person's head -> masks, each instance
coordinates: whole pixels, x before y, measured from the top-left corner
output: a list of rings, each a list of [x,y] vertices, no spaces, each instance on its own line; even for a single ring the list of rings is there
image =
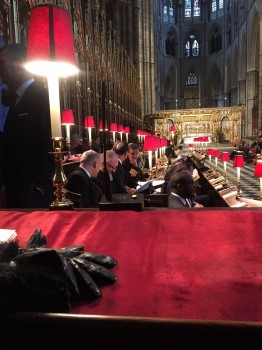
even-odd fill
[[[92,150],[88,150],[83,153],[80,159],[80,165],[88,171],[91,177],[96,177],[102,166],[102,157],[96,152]]]
[[[106,153],[106,167],[108,172],[111,173],[116,171],[118,164],[118,155],[112,150],[107,150]]]
[[[131,162],[133,161],[137,161],[137,160],[139,156],[140,148],[138,144],[134,143],[129,143],[128,146],[128,156]]]
[[[119,159],[122,161],[126,159],[127,158],[128,148],[128,143],[125,141],[117,141],[113,146],[113,151],[117,154]]]
[[[100,145],[100,137],[98,136],[96,136],[93,140],[94,143]]]
[[[0,77],[1,81],[14,91],[26,81],[31,78],[32,78],[32,74],[24,68],[26,57],[26,47],[20,44],[10,44],[0,48]]]
[[[78,146],[78,145],[82,145],[83,143],[83,141],[79,134],[75,134],[77,133],[73,134],[72,134],[70,138],[70,148],[74,148]]]
[[[172,175],[169,185],[170,185],[170,190],[183,198],[192,198],[196,196],[196,194],[193,180],[192,175],[182,172],[177,172]]]

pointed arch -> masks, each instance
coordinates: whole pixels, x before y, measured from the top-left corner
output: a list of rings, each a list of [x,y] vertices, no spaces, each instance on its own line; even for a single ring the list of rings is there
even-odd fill
[[[260,42],[260,21],[259,16],[256,10],[254,10],[253,16],[250,21],[251,24],[252,22],[252,29],[248,32],[247,42],[250,42],[250,47],[254,48],[252,50],[248,50],[247,61],[247,69],[250,70],[254,70],[258,67],[258,63],[257,61],[259,56],[258,55],[260,48],[261,43]]]
[[[166,55],[176,57],[177,53],[176,51],[177,35],[176,30],[172,27],[170,27],[166,34],[165,45],[165,53]]]
[[[210,54],[218,52],[222,50],[222,41],[221,28],[216,22],[210,29],[208,36],[209,48],[209,50]]]
[[[222,84],[222,80],[221,73],[217,65],[218,64],[213,64],[209,72],[208,78],[208,82],[207,84],[209,88],[209,93],[210,99],[209,103],[210,105],[215,107],[219,106],[224,105],[224,102],[222,96],[222,90],[223,92]]]

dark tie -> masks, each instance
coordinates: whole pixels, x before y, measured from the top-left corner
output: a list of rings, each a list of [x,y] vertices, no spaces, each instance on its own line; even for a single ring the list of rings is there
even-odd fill
[[[15,106],[15,103],[18,96],[17,93],[7,89],[2,89],[1,91],[2,97],[1,95],[2,103],[5,106],[9,106],[11,108]]]

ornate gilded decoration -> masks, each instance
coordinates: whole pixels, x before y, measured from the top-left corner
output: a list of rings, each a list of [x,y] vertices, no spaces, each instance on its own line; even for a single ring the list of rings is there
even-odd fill
[[[241,135],[241,123],[243,123],[245,112],[244,107],[225,107],[223,108],[210,108],[192,109],[172,110],[158,111],[154,114],[146,116],[144,121],[147,128],[152,132],[155,130],[163,137],[171,138],[170,130],[169,126],[172,122],[176,129],[176,133],[181,140],[185,137],[189,136],[206,135],[210,135],[214,142],[220,142],[226,140],[231,141],[237,138]]]

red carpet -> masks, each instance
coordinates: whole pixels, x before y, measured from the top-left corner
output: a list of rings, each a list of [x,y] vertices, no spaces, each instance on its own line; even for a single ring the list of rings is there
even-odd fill
[[[87,251],[111,255],[119,262],[113,270],[119,278],[116,284],[102,287],[103,297],[96,301],[72,307],[72,313],[131,316],[162,317],[185,319],[198,319],[248,321],[262,321],[262,236],[261,232],[262,212],[256,209],[200,210],[189,210],[133,212],[129,211],[117,212],[35,212],[29,213],[1,211],[0,216],[1,228],[17,230],[20,246],[24,246],[30,236],[37,227],[47,236],[48,247],[55,248],[82,243]]]

